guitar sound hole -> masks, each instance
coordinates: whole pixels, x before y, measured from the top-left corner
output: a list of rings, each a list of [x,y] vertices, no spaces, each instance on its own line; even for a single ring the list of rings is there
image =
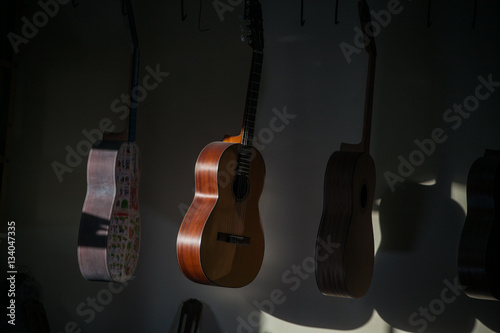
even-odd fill
[[[367,188],[366,184],[363,184],[362,189],[361,187],[360,200],[361,208],[365,208],[366,206],[368,197]]]
[[[248,177],[247,177],[243,175],[236,175],[233,182],[233,194],[235,198],[237,201],[241,201],[245,200],[248,194],[249,190],[249,182]]]

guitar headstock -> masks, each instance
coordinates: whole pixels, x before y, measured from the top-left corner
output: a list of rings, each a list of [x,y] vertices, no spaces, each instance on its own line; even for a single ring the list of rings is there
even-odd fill
[[[261,5],[259,0],[245,0],[245,13],[244,18],[246,22],[247,38],[248,43],[254,51],[263,51],[264,44],[263,27],[263,23]]]
[[[367,32],[368,25],[372,20],[369,7],[366,0],[361,0],[358,4],[358,8],[364,39],[365,49],[369,55],[376,56],[376,48],[375,41],[373,37],[373,32],[370,33],[369,28]]]

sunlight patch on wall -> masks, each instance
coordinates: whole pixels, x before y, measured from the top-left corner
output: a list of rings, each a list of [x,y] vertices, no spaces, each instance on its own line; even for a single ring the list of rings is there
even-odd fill
[[[465,213],[466,215],[467,213],[466,190],[466,185],[464,184],[459,183],[455,182],[452,182],[451,187],[451,198],[455,201],[461,206]]]
[[[429,180],[418,183],[421,185],[426,186],[432,186],[436,184],[436,179],[431,179]]]
[[[374,237],[375,253],[376,253],[381,243],[381,236],[382,238],[381,232],[379,216],[379,211],[377,210],[373,210],[372,213],[372,220]]]
[[[361,332],[400,333],[407,332],[392,328],[380,317],[375,310],[370,320],[363,326],[349,331],[343,330],[338,330],[319,328],[315,328],[293,324],[274,317],[261,311],[261,325],[259,333],[280,333],[284,332],[291,333],[332,333]]]
[[[490,329],[481,322],[480,321],[476,319],[475,322],[473,329],[471,333],[489,333],[493,331]]]

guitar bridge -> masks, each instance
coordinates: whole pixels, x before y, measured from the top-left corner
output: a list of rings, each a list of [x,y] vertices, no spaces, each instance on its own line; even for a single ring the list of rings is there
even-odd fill
[[[231,244],[240,245],[249,245],[250,243],[250,238],[248,237],[237,235],[219,232],[217,236],[217,240],[220,241],[226,242]]]

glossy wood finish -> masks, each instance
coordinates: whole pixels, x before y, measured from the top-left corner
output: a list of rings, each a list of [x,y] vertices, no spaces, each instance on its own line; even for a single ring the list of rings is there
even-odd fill
[[[243,128],[239,135],[235,136],[232,136],[228,135],[224,136],[223,141],[223,142],[234,143],[241,143],[243,132]]]
[[[264,162],[261,155],[253,146],[253,139],[263,59],[263,37],[261,4],[258,0],[245,0],[245,17],[249,34],[248,43],[253,49],[242,127],[239,136],[225,136],[223,142],[215,142],[206,146],[200,154],[196,163],[195,172],[196,191],[195,197],[184,218],[177,239],[177,258],[182,271],[188,278],[198,283],[228,287],[242,287],[251,282],[259,272],[264,252],[264,238],[259,216],[258,203],[262,191],[265,172]]]
[[[467,200],[468,210],[460,241],[458,259],[458,269],[460,282],[465,288],[465,292],[468,296],[479,299],[500,300],[500,151],[487,151],[484,156],[476,160],[471,167],[467,181]]]
[[[190,279],[198,283],[228,287],[241,287],[251,282],[259,272],[264,252],[264,239],[258,207],[258,202],[262,191],[265,174],[265,167],[261,154],[253,148],[254,157],[251,162],[250,181],[250,191],[245,200],[241,201],[236,200],[233,193],[233,185],[238,155],[238,144],[219,142],[215,142],[206,146],[200,154],[196,163],[195,175],[196,189],[194,199],[181,225],[177,240],[177,255],[179,264],[184,274]],[[223,233],[239,235],[250,238],[250,243],[246,245],[236,244],[218,240],[218,233]]]
[[[369,154],[376,56],[375,40],[368,37],[365,41],[365,48],[369,56],[362,139],[359,144],[352,144],[342,143],[339,151],[333,153],[328,162],[325,174],[323,210],[316,245],[316,279],[318,287],[323,294],[333,296],[358,298],[366,294],[371,282],[374,264],[374,250],[373,229],[371,216],[375,187],[375,166],[372,158]],[[371,20],[368,4],[364,0],[359,2],[359,16],[364,32],[367,25]],[[325,249],[324,243],[335,243]]]

